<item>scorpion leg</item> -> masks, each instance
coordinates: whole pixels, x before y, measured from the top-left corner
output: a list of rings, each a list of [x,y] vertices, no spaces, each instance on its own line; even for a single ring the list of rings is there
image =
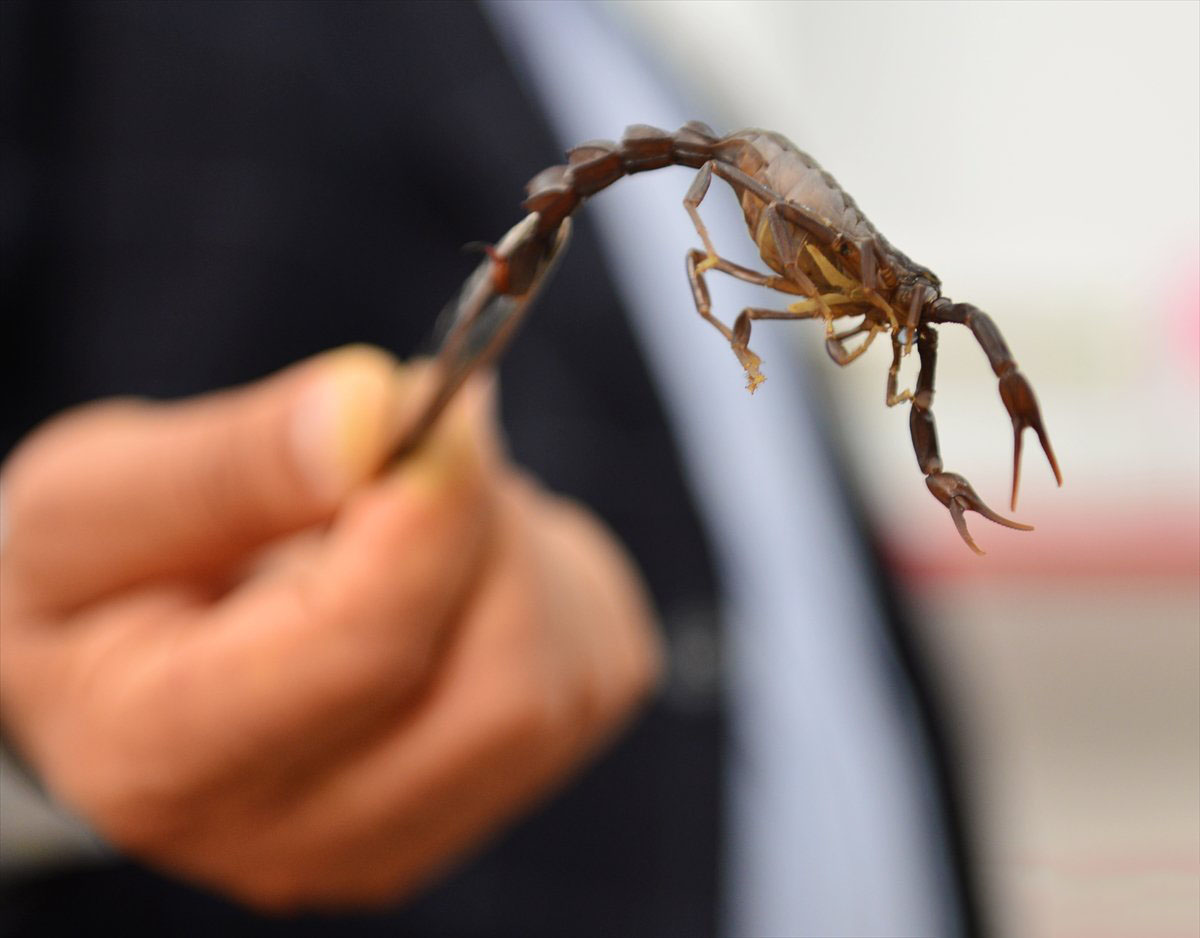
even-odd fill
[[[886,397],[886,406],[891,407],[913,399],[913,392],[907,389],[897,394],[898,375],[901,359],[901,345],[893,333],[892,342],[893,358],[888,373]],[[930,367],[931,373],[929,379],[930,397],[932,394],[932,370],[933,366],[931,363]],[[936,337],[930,355],[936,356]]]
[[[724,165],[712,160],[703,163],[682,202],[705,247],[706,255],[696,250],[689,252],[686,260],[688,277],[697,310],[704,319],[716,327],[728,341],[747,375],[747,387],[752,393],[765,378],[761,372],[761,358],[748,348],[750,329],[749,318],[744,315],[739,316],[732,331],[712,314],[710,297],[704,278],[706,271],[716,268],[739,279],[769,288],[795,293],[795,287],[785,279],[761,274],[723,259],[718,255],[699,213],[699,206],[709,190],[714,169],[720,175]]]
[[[710,185],[715,161],[709,159],[700,169],[684,197],[683,204],[707,251],[707,257],[697,272],[701,274],[714,265],[718,257],[707,230],[699,214],[698,207],[706,195]]]
[[[749,191],[764,202],[766,215],[779,254],[789,278],[807,295],[820,298],[820,291],[796,264],[798,248],[793,245],[790,232],[783,223],[784,218],[826,243],[833,243],[838,237],[828,224],[784,201],[782,196],[741,170],[717,160],[710,160],[702,166],[684,199],[684,205],[704,243],[709,255],[701,272],[716,266],[717,255],[698,212],[698,206],[705,196],[714,174],[726,181],[739,196],[745,191]],[[828,332],[833,332],[830,324]]]
[[[683,204],[708,253],[697,267],[697,274],[701,275],[710,269],[717,268],[743,280],[781,290],[788,290],[782,278],[771,278],[723,259],[718,255],[705,225],[699,214],[699,206],[707,194],[714,171],[722,175],[723,165],[714,160],[708,160],[701,167],[684,197]],[[774,198],[774,194],[766,190],[769,197]],[[689,270],[692,263],[689,256]]]
[[[825,219],[795,203],[787,201],[779,194],[737,167],[712,159],[703,166],[685,201],[700,231],[703,227],[693,209],[703,197],[714,174],[726,181],[740,197],[742,191],[749,191],[763,202],[767,211],[802,229],[821,245],[836,251],[846,244],[852,245],[859,253],[865,292],[871,302],[887,309],[875,292],[878,286],[877,265],[878,257],[871,239],[848,241]],[[795,251],[780,255],[790,273],[794,263]],[[800,285],[817,295],[816,288],[809,282],[798,281]],[[783,251],[784,247],[776,237],[777,247]]]
[[[737,357],[747,371],[748,387],[752,392],[765,378],[760,373],[761,359],[747,347],[751,328],[750,321],[761,319],[809,319],[822,315],[827,303],[851,302],[849,298],[837,293],[800,301],[783,310],[747,307],[739,314],[732,332],[712,314],[710,297],[704,278],[708,270],[715,269],[746,282],[783,292],[797,294],[798,286],[788,279],[760,273],[720,257],[709,257],[696,248],[687,254],[687,272],[697,310],[704,319],[714,325],[731,344]],[[876,324],[864,322],[850,330],[836,334],[827,339],[827,348],[838,365],[849,364],[865,351],[882,327]],[[841,344],[842,340],[869,330],[870,334],[864,344],[850,353]]]
[[[752,394],[765,379],[761,372],[762,359],[748,347],[752,319],[765,318],[783,319],[814,318],[816,311],[796,312],[746,307],[739,315],[732,330],[712,314],[710,295],[704,279],[705,265],[710,260],[714,261],[714,267],[741,279],[763,286],[774,286],[771,281],[777,279],[753,271],[719,257],[709,258],[701,250],[693,249],[687,254],[686,263],[688,278],[696,308],[702,318],[714,326],[729,342],[747,377],[747,388]]]
[[[714,173],[724,179],[740,194],[740,188],[748,188],[768,203],[768,209],[779,201],[778,195],[743,173],[715,160],[709,160],[701,167],[686,194],[683,203],[706,249],[707,256],[698,266],[699,275],[715,268],[749,282],[786,292],[797,293],[796,285],[814,295],[818,294],[817,288],[796,268],[796,277],[787,279],[759,274],[749,269],[725,260],[718,255],[706,227],[699,214],[699,206],[707,194]],[[775,239],[783,257],[793,257],[787,273],[793,274],[795,251],[784,253],[785,248],[778,233]]]
[[[873,241],[864,238],[848,242],[858,254],[860,263],[861,291],[864,297],[888,316],[894,330],[898,325],[894,312],[878,293],[878,289],[881,284],[878,267],[877,255]]]
[[[716,160],[709,160],[702,165],[683,200],[684,205],[709,254],[701,273],[715,266],[718,256],[705,226],[699,215],[698,207],[706,195],[714,174],[726,181],[740,197],[742,190],[748,190],[769,206],[781,202],[781,196],[741,170]]]
[[[765,203],[764,215],[788,280],[795,285],[793,289],[780,288],[778,277],[762,284],[795,293],[799,292],[811,298],[817,305],[825,320],[827,348],[834,361],[844,365],[862,352],[848,353],[834,337],[833,314],[817,286],[800,268],[797,260],[801,246],[795,242],[789,223],[826,245],[840,244],[842,239],[825,221],[795,205],[787,202],[777,193],[740,169],[712,159],[702,166],[684,199],[684,204],[708,252],[708,257],[698,266],[698,274],[720,266],[719,258],[698,212],[698,207],[707,192],[714,174],[726,181],[739,196],[745,191],[749,191]],[[864,241],[854,243],[864,259],[871,258],[868,268],[871,285],[863,290],[869,300],[892,314],[875,292],[875,255],[871,243]]]
[[[842,315],[829,309],[834,305],[857,302],[855,298],[836,292],[807,298],[791,305],[785,310],[765,308],[747,308],[744,312],[749,314],[748,319],[810,319],[820,315],[829,321]],[[826,336],[826,349],[832,360],[840,366],[849,365],[868,349],[883,326],[865,320],[853,329]],[[805,288],[788,278],[762,274],[722,258],[708,258],[700,264],[706,269],[716,269],[747,282],[779,291],[795,294]],[[843,344],[844,340],[864,332],[870,333],[865,341],[851,352]],[[750,328],[747,323],[746,334],[748,338]],[[703,275],[697,270],[698,277]]]
[[[683,204],[705,247],[706,254],[702,256],[698,250],[689,251],[686,260],[687,272],[696,308],[702,317],[716,327],[728,341],[747,375],[747,388],[752,393],[765,378],[761,373],[761,358],[748,348],[750,328],[749,321],[740,315],[732,331],[712,314],[710,295],[703,276],[709,269],[718,267],[738,278],[763,285],[771,286],[766,276],[729,262],[719,257],[699,213],[699,206],[709,190],[714,169],[722,165],[713,160],[708,160],[701,167],[684,197]]]
[[[910,431],[919,467],[926,476],[926,484],[933,495],[948,508],[959,534],[969,547],[978,554],[984,553],[974,542],[967,528],[964,515],[967,510],[975,511],[993,522],[1018,530],[1033,530],[1032,526],[1022,524],[1002,517],[984,503],[967,480],[960,475],[943,471],[933,414],[931,410],[936,363],[937,335],[932,327],[924,326],[918,335],[918,350],[920,358],[920,369],[910,415]]]
[[[788,279],[792,280],[803,293],[814,301],[825,320],[827,342],[833,335],[833,313],[822,297],[816,284],[799,268],[798,261],[800,246],[795,243],[792,236],[792,229],[786,224],[782,210],[785,203],[778,201],[774,201],[766,206],[763,216],[766,220],[774,242],[778,256],[783,264]]]
[[[826,337],[826,350],[836,364],[843,367],[850,364],[867,351],[876,337],[883,328],[880,324],[868,321],[864,321],[854,328]],[[867,338],[852,351],[846,350],[843,344],[843,340],[865,332],[868,332]]]
[[[706,273],[710,270],[718,270],[740,280],[780,292],[796,295],[800,293],[798,286],[787,278],[760,273],[719,256],[705,257],[701,264],[702,268],[701,273]],[[841,299],[836,295],[830,295],[835,299]]]
[[[745,347],[750,335],[752,320],[810,319],[823,315],[818,307],[803,308],[807,304],[796,304],[785,310],[768,308],[748,307],[742,310],[735,321],[733,347],[741,359],[741,350],[749,351]],[[849,330],[833,335],[827,341],[827,347],[836,364],[843,366],[848,365],[866,351],[883,327],[875,323],[863,323]],[[848,353],[840,341],[865,331],[870,331],[867,338],[859,347]],[[753,375],[749,375],[748,389],[752,392],[764,378],[761,374]],[[753,356],[757,363],[758,356]]]
[[[883,324],[878,324],[865,317],[859,325],[847,331],[832,333],[827,324],[833,319],[847,314],[830,311],[828,307],[841,304],[859,304],[862,300],[858,296],[841,293],[830,293],[795,303],[788,307],[788,311],[793,314],[804,313],[808,318],[815,311],[826,317],[827,331],[825,343],[827,352],[836,365],[844,366],[854,361],[867,350],[878,333],[884,328]],[[869,335],[865,341],[853,351],[848,351],[843,344],[845,339],[869,331]],[[792,318],[781,315],[779,318]],[[813,252],[819,258],[819,252]]]
[[[874,243],[867,238],[843,243],[842,248],[849,246],[859,251],[863,257],[862,282],[855,281],[839,270],[822,251],[820,245],[810,242],[805,246],[826,281],[849,293],[855,294],[857,299],[864,299],[880,310],[886,315],[893,330],[900,328],[894,309],[879,295],[876,288],[879,283],[878,260]],[[796,206],[788,204],[784,207],[793,212],[797,211]]]
[[[928,297],[927,291],[922,287],[913,290],[906,318],[904,342],[904,355],[909,354],[916,335],[922,310]]]
[[[1015,509],[1019,483],[1023,431],[1028,427],[1034,428],[1058,484],[1062,486],[1062,476],[1042,420],[1034,392],[1025,377],[1019,370],[1002,336],[990,316],[970,304],[955,303],[941,305],[935,304],[931,312],[933,321],[957,323],[968,326],[987,356],[998,379],[1001,398],[1010,416],[1014,431],[1014,452],[1011,506]]]
[[[697,310],[704,319],[720,331],[727,341],[733,342],[733,333],[727,326],[713,315],[711,311],[711,298],[699,266],[705,258],[704,252],[694,249],[688,252],[686,261],[688,278]]]
[[[686,258],[688,278],[696,308],[702,317],[720,331],[729,343],[747,375],[747,387],[752,393],[765,378],[760,372],[761,358],[748,348],[749,324],[739,317],[733,331],[711,313],[711,299],[703,275],[703,265],[707,259],[703,252],[694,249],[688,253]]]

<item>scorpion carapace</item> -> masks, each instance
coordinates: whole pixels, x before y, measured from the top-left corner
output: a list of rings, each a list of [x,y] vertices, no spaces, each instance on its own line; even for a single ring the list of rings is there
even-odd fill
[[[932,410],[937,344],[935,324],[954,323],[968,327],[982,348],[999,380],[1000,396],[1011,418],[1015,436],[1011,506],[1016,508],[1023,430],[1034,429],[1060,486],[1062,478],[1032,390],[991,318],[974,306],[942,297],[938,277],[897,250],[876,230],[832,176],[780,134],[751,128],[720,137],[701,122],[689,122],[673,134],[644,124],[628,127],[621,141],[590,140],[568,151],[568,162],[539,172],[528,184],[523,209],[538,216],[527,239],[494,265],[494,291],[515,294],[528,290],[540,262],[551,249],[557,229],[588,197],[627,175],[677,164],[699,169],[683,201],[705,249],[688,251],[686,268],[697,312],[726,338],[746,373],[751,393],[763,380],[760,358],[747,346],[755,319],[822,319],[827,350],[834,362],[843,367],[858,358],[882,332],[890,337],[893,356],[885,390],[888,407],[911,401],[910,428],[917,461],[932,494],[948,508],[961,538],[979,554],[963,516],[970,509],[1007,528],[1032,530],[991,510],[961,475],[943,471]],[[697,211],[714,175],[726,181],[738,196],[750,233],[772,274],[761,274],[719,256]],[[745,308],[730,328],[713,314],[705,276],[712,270],[799,298],[783,309]],[[920,368],[914,390],[897,390],[900,361],[916,342]],[[859,320],[839,332],[834,321],[849,318]],[[853,350],[843,343],[854,336],[863,337]]]

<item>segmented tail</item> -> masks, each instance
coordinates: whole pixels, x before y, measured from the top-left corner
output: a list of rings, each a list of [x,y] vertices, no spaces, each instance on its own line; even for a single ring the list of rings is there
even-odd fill
[[[672,165],[699,167],[715,156],[720,139],[710,127],[698,121],[690,121],[673,134],[658,128],[640,124],[628,126],[619,144],[608,140],[590,141],[568,150],[568,163],[549,167],[536,175],[526,184],[527,197],[521,206],[528,212],[539,212],[539,233],[549,233],[574,212],[585,198],[608,187],[624,176]]]

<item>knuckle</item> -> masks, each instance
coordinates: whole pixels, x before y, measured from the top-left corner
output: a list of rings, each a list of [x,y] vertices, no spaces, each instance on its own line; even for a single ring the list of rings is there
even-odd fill
[[[534,653],[505,655],[488,676],[488,685],[480,699],[486,701],[486,716],[481,726],[484,746],[489,750],[506,754],[525,753],[531,760],[548,750],[558,748],[565,736],[574,736],[590,722],[594,701],[591,688],[582,683],[574,668],[568,667],[554,674],[539,663],[539,650]]]
[[[502,747],[538,749],[551,743],[573,728],[587,722],[594,707],[594,690],[579,669],[569,661],[557,661],[555,650],[547,643],[558,641],[535,601],[528,599],[523,603],[517,601],[509,611],[509,633],[512,643],[498,658],[491,677],[488,735]]]
[[[558,712],[562,709],[554,705],[549,692],[537,682],[511,677],[498,683],[498,688],[493,694],[493,706],[490,712],[487,727],[492,742],[505,749],[537,745],[556,732],[558,724],[562,722]]]

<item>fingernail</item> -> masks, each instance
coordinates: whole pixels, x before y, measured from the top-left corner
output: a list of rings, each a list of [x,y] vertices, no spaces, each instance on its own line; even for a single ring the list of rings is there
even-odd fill
[[[355,344],[329,352],[312,363],[316,373],[300,395],[292,415],[291,442],[298,466],[319,498],[333,502],[379,471],[387,455],[388,447],[396,431],[401,402],[401,372],[395,359],[379,348]]]

